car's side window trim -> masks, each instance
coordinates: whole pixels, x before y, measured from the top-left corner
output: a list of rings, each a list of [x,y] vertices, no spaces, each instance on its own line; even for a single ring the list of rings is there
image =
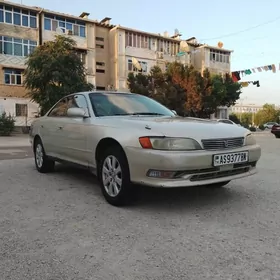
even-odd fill
[[[51,114],[55,108],[56,108],[58,104],[64,100],[65,100],[67,104],[68,100],[68,99],[72,97],[75,98],[75,96],[80,95],[78,96],[83,96],[85,99],[87,107],[87,112],[88,110],[89,117],[91,117],[91,113],[89,107],[89,103],[85,95],[83,94],[72,94],[67,96],[66,96],[60,99],[50,110],[47,114],[47,117],[62,118],[68,117],[67,114],[64,116],[52,116]]]
[[[80,93],[76,94],[73,94],[69,96],[67,96],[67,98],[71,97],[75,98],[75,96],[83,96],[84,100],[85,99],[87,107],[87,111],[89,115],[90,118],[91,116],[91,111],[90,113],[89,103],[85,95],[83,94],[78,94]]]
[[[51,112],[52,113],[55,108],[56,110],[57,105],[63,101],[64,100],[66,100],[67,103],[67,96],[62,98],[51,108],[51,109],[47,115],[47,117],[49,117],[62,118],[66,117],[66,115],[64,116],[51,116]]]

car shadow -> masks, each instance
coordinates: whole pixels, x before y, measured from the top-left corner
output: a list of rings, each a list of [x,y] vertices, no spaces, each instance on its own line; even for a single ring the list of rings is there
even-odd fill
[[[178,209],[186,208],[191,209],[212,208],[217,206],[232,205],[237,201],[240,206],[240,202],[246,203],[247,194],[245,196],[243,189],[235,183],[229,183],[229,185],[223,188],[212,189],[205,186],[178,188],[170,188],[166,189],[162,188],[157,188],[135,185],[134,197],[132,203],[124,208],[134,210],[142,208],[149,209],[153,211],[157,211],[169,209],[171,211],[178,211]],[[96,196],[101,199],[104,199],[96,177],[87,170],[70,166],[58,164],[56,168],[57,173],[66,175],[73,178],[73,185],[68,188],[86,189],[86,194]]]

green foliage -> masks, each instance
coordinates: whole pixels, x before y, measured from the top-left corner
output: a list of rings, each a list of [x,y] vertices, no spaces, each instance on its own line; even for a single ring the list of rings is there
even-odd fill
[[[256,132],[256,128],[252,126],[248,129],[251,130],[249,131]]]
[[[271,104],[265,104],[263,107],[263,109],[257,112],[255,116],[255,123],[258,125],[262,125],[268,122],[279,122],[279,111],[275,109],[275,106]]]
[[[230,120],[237,124],[240,124],[240,121],[237,115],[235,114],[230,114],[229,117]]]
[[[11,115],[7,115],[5,112],[0,115],[0,136],[10,136],[14,129],[15,124],[15,120]]]
[[[245,113],[242,113],[240,118],[241,120],[241,124],[244,125],[248,126],[252,124],[253,122],[253,114],[248,112],[243,112]]]
[[[127,80],[129,88],[131,92],[141,94],[153,98],[166,106],[170,109],[176,110],[179,115],[186,115],[206,118],[216,111],[218,106],[229,106],[234,105],[241,92],[240,89],[241,87],[239,83],[234,83],[229,75],[223,77],[220,75],[215,75],[211,76],[209,71],[205,70],[203,75],[192,66],[185,66],[182,64],[176,62],[172,63],[168,63],[165,73],[157,66],[153,67],[148,75],[144,75],[141,73],[136,74],[130,73]]]
[[[75,92],[91,90],[94,86],[86,82],[85,68],[75,50],[76,44],[73,39],[63,36],[56,36],[55,40],[46,42],[42,45],[36,48],[34,52],[29,56],[26,63],[27,67],[24,74],[25,78],[24,84],[29,93],[28,94],[31,99],[39,104],[41,109],[41,114],[45,114],[58,100],[64,96]]]
[[[264,125],[259,125],[259,129],[261,130],[265,130],[265,129]]]

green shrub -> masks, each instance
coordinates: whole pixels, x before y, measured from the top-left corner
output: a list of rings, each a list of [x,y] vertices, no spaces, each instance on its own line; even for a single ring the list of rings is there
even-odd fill
[[[265,130],[265,129],[264,125],[260,125],[259,128],[261,130]]]
[[[251,130],[249,131],[256,132],[256,128],[252,126],[248,129]]]
[[[14,129],[15,124],[15,120],[11,115],[7,115],[5,112],[0,115],[0,136],[10,136]]]
[[[243,127],[247,129],[249,129],[249,125],[247,124],[242,124]]]

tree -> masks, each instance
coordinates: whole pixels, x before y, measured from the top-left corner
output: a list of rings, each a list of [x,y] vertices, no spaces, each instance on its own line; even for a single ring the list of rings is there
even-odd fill
[[[240,121],[237,115],[233,113],[229,115],[229,119],[235,123],[238,124],[240,124]]]
[[[268,122],[278,122],[279,120],[279,111],[275,109],[275,106],[271,104],[265,104],[264,106],[263,104],[263,109],[258,111],[255,116],[255,123],[258,125],[262,125]]]
[[[14,129],[15,125],[15,120],[11,115],[7,115],[5,112],[0,115],[0,136],[10,136]]]
[[[55,41],[49,41],[38,47],[35,50],[28,58],[26,63],[27,67],[24,74],[25,76],[24,85],[28,91],[28,95],[32,100],[39,104],[41,111],[41,115],[46,113],[59,99],[66,95],[76,92],[89,90],[93,89],[93,85],[86,82],[86,77],[84,65],[75,51],[76,44],[74,40],[65,36],[60,35],[55,37]]]
[[[242,113],[240,118],[241,122],[242,125],[247,127],[253,123],[253,114],[249,112],[245,112],[243,113]]]
[[[210,72],[206,69],[203,73],[203,75],[192,66],[186,66],[177,62],[167,64],[167,69],[164,73],[158,66],[153,67],[148,75],[138,74],[129,74],[128,79],[128,84],[131,91],[148,96],[157,100],[169,108],[175,110],[182,115],[201,117],[205,118],[208,117],[215,112],[218,106],[229,106],[234,105],[237,99],[239,98],[241,85],[237,83],[233,82],[232,78],[227,74],[224,78],[220,75],[215,75],[211,76]]]

